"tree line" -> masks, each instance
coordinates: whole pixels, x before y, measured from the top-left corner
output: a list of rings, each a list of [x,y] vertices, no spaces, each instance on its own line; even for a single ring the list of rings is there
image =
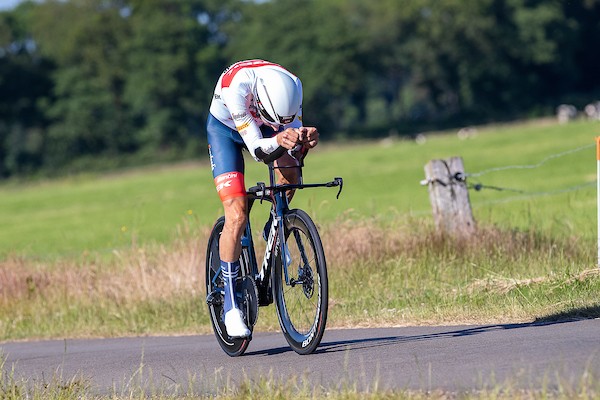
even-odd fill
[[[261,58],[280,63],[303,79],[304,111],[306,124],[319,126],[324,138],[363,137],[394,134],[411,135],[420,130],[550,114],[561,101],[582,105],[600,97],[600,52],[596,51],[600,33],[600,0],[381,0],[370,2],[359,0],[50,0],[21,3],[17,8],[0,13],[0,177],[24,175],[202,156],[206,155],[205,122],[215,82],[224,67],[240,59]]]

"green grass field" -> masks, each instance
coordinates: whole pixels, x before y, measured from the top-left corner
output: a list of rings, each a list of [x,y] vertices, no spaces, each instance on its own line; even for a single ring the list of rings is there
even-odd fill
[[[342,175],[345,185],[341,198],[336,201],[334,190],[321,189],[298,192],[293,205],[307,210],[320,224],[328,224],[340,219],[373,219],[386,223],[400,216],[411,216],[421,219],[431,219],[427,188],[418,184],[424,177],[424,166],[429,160],[462,156],[467,173],[477,173],[489,169],[538,164],[549,157],[583,147],[588,148],[548,160],[538,168],[507,169],[469,178],[468,182],[527,191],[523,193],[493,190],[469,191],[475,218],[480,223],[492,223],[506,228],[535,229],[558,235],[574,235],[589,239],[596,236],[596,191],[594,184],[596,177],[594,137],[600,133],[600,124],[587,122],[559,125],[551,121],[481,128],[475,137],[460,140],[454,132],[429,134],[424,145],[408,140],[390,140],[356,143],[325,143],[308,157],[304,174],[306,182],[320,182]],[[187,225],[208,226],[221,214],[220,203],[215,193],[209,166],[204,160],[197,163],[147,168],[106,175],[88,175],[22,184],[11,182],[0,184],[0,259],[12,256],[40,259],[76,257],[92,253],[110,254],[115,250],[151,243],[169,243],[178,230]],[[247,160],[247,186],[267,179],[265,165]],[[553,193],[580,185],[588,185],[565,193]],[[255,223],[263,218],[266,211],[256,213]]]

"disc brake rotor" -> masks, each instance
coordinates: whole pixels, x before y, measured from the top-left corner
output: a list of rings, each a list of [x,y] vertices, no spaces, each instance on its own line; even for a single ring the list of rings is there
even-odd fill
[[[299,278],[302,282],[303,291],[305,296],[309,299],[313,296],[314,292],[314,281],[312,269],[309,265],[305,265],[307,266],[302,267],[300,271]]]

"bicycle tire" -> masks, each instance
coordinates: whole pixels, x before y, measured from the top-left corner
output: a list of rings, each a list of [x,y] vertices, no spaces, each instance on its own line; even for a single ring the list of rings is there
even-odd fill
[[[279,244],[274,259],[273,294],[275,299],[279,321],[283,333],[289,345],[296,353],[304,355],[314,352],[320,343],[325,329],[328,310],[328,282],[326,262],[322,244],[318,231],[314,223],[307,213],[298,209],[294,209],[285,214],[285,240],[291,260],[287,269],[291,284],[286,283],[285,272],[282,261],[285,257],[282,253]]]
[[[230,338],[227,334],[223,320],[222,293],[216,290],[223,288],[223,282],[220,276],[219,239],[224,226],[225,218],[221,216],[216,222],[209,237],[206,255],[206,275],[205,273],[207,301],[210,320],[215,335],[220,346],[229,356],[234,357],[243,355],[247,348],[251,340],[251,336],[246,338]],[[240,280],[250,275],[251,269],[248,256],[248,249],[244,248],[240,257]],[[244,309],[248,309],[247,301],[247,296],[243,296],[240,306]],[[246,321],[248,327],[251,330],[256,317],[253,315],[254,321]],[[217,298],[211,301],[207,300],[212,293]]]

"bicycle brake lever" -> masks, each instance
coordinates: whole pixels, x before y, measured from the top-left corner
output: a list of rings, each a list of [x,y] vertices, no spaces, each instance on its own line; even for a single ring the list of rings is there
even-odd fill
[[[261,194],[260,199],[260,204],[262,204],[265,197],[266,187],[265,183],[263,182],[258,182],[257,186],[258,185],[259,186]]]
[[[343,179],[340,177],[335,177],[334,180],[334,186],[339,186],[339,188],[338,192],[336,196],[336,199],[339,199],[339,197],[342,191],[343,187]]]

